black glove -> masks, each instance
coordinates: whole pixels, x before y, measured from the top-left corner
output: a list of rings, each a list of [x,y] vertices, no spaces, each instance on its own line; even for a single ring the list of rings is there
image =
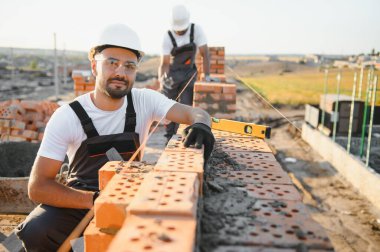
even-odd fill
[[[198,149],[202,148],[202,144],[204,144],[204,155],[205,165],[212,152],[214,146],[215,140],[215,139],[211,131],[211,128],[205,124],[201,123],[196,123],[184,129],[182,133],[182,141],[185,147],[189,147],[191,145],[195,145],[195,148],[199,148]]]

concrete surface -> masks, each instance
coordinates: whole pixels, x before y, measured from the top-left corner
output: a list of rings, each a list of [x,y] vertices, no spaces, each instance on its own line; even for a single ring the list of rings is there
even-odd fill
[[[333,166],[363,195],[377,208],[380,209],[380,175],[373,170],[372,168],[368,167],[356,157],[347,153],[345,149],[339,145],[335,143],[328,137],[324,135],[317,130],[313,129],[307,124],[303,124],[302,131],[302,138],[315,150]]]

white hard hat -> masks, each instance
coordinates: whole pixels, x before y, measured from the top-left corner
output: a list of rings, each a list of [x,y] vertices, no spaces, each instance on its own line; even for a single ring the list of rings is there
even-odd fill
[[[183,5],[177,5],[173,7],[172,12],[172,29],[175,31],[182,31],[188,28],[190,23],[190,14],[186,7]]]
[[[101,33],[97,41],[93,46],[92,49],[101,46],[107,45],[121,47],[137,51],[140,55],[139,60],[146,54],[142,50],[140,40],[136,32],[129,27],[123,24],[114,24],[106,27]],[[95,55],[89,55],[90,60]],[[93,50],[91,50],[90,54],[94,54]]]

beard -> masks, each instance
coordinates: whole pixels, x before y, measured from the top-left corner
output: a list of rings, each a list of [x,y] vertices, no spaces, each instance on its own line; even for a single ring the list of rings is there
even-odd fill
[[[117,78],[112,78],[107,80],[105,87],[105,93],[110,97],[113,99],[120,99],[126,96],[131,90],[133,82],[131,83],[128,79],[120,78],[115,77]],[[125,88],[113,88],[111,85],[112,81],[115,81],[113,80],[124,82]]]

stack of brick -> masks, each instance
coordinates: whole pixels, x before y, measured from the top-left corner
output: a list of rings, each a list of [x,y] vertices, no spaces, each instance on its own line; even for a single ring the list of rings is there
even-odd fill
[[[219,80],[220,82],[225,83],[226,82],[225,71],[225,51],[224,47],[209,47],[210,67],[210,76],[214,78]],[[204,81],[203,62],[203,60],[200,54],[198,53],[196,57],[196,61],[195,61],[198,72],[198,81]]]
[[[229,84],[213,82],[196,82],[194,86],[194,90],[193,107],[199,107],[205,110],[212,116],[221,119],[234,119],[236,110],[236,84]]]
[[[199,53],[197,55],[196,60],[196,64],[198,71],[198,80],[194,86],[194,90],[193,107],[199,107],[205,110],[212,116],[222,119],[234,119],[236,110],[236,84],[227,84],[225,74],[225,52],[224,47],[209,47],[210,65],[210,75],[213,80],[212,82],[205,82],[205,76],[203,72],[203,61]]]
[[[199,150],[184,148],[176,148],[181,145],[180,136],[176,135],[170,142],[154,168],[140,167],[136,168],[136,164],[127,167],[125,162],[109,162],[99,170],[99,187],[102,193],[95,202],[93,220],[84,232],[85,251],[113,251],[121,251],[126,248],[132,251],[158,250],[167,251],[193,251],[195,243],[196,220],[197,207],[201,181],[203,177],[203,150]]]
[[[59,106],[57,103],[46,101],[16,100],[11,100],[0,103],[0,142],[17,141],[40,142],[42,139],[46,125],[51,116]]]
[[[125,162],[111,161],[99,170],[99,185],[102,191],[95,203],[95,217],[84,232],[85,251],[116,251],[194,251],[196,239],[197,211],[198,199],[202,193],[203,175],[203,150],[182,147],[181,135],[177,134],[172,137],[162,155],[153,169],[134,161],[128,168]],[[216,140],[216,151],[222,150],[243,168],[238,171],[228,168],[226,172],[220,173],[220,177],[234,181],[239,181],[241,190],[246,191],[247,197],[256,198],[254,204],[248,206],[244,200],[235,202],[255,214],[255,218],[238,216],[244,222],[249,220],[250,225],[241,225],[230,218],[218,219],[223,222],[219,229],[212,229],[223,234],[225,246],[220,246],[218,251],[249,251],[265,251],[276,251],[280,248],[289,251],[302,245],[306,248],[318,248],[321,252],[331,248],[328,238],[321,227],[311,219],[301,201],[301,196],[293,185],[287,174],[276,160],[270,148],[263,140],[228,132],[213,130]],[[183,130],[185,126],[181,125],[179,131]],[[227,167],[220,167],[222,171]],[[235,231],[238,226],[239,232]]]
[[[92,76],[90,71],[84,71],[74,70],[72,73],[72,77],[74,81],[74,86],[75,96],[79,96],[83,94],[87,93],[95,89],[95,78]]]
[[[214,250],[216,251],[297,251],[301,246],[306,252],[315,249],[319,251],[332,251],[333,248],[323,228],[313,220],[302,202],[302,197],[287,174],[276,160],[271,149],[264,140],[228,132],[212,130],[216,139],[215,152],[227,154],[238,166],[217,164],[213,168],[218,171],[217,176],[209,180],[211,184],[221,179],[230,183],[239,183],[239,190],[243,191],[245,200],[235,199],[233,209],[248,209],[244,214],[230,214],[230,218],[220,219],[220,228],[215,233],[203,235],[225,238],[229,238]],[[211,216],[218,216],[218,212],[225,213],[229,208],[226,201],[225,206],[218,208],[208,208],[204,210]],[[205,198],[204,203],[209,199]]]

